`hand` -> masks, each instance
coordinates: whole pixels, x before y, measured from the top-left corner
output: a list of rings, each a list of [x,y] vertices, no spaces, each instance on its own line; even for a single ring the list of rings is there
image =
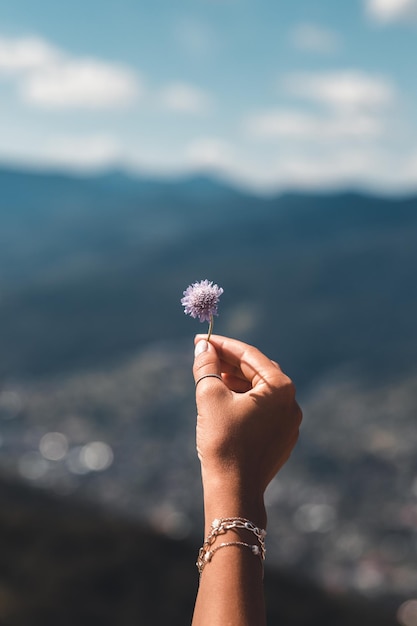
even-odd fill
[[[279,366],[253,347],[239,341],[214,335],[208,343],[203,335],[195,337],[196,351],[193,371],[196,383],[197,421],[197,449],[201,463],[204,493],[205,537],[209,534],[213,519],[224,517],[241,517],[249,519],[259,527],[266,528],[266,513],[263,496],[266,487],[289,456],[297,440],[302,413],[295,399],[295,389],[289,378],[283,374]],[[193,626],[219,626],[226,623],[232,626],[266,626],[261,563],[247,548],[253,541],[253,534],[244,528],[236,533],[231,530],[222,538],[226,542],[242,541],[244,546],[229,545],[216,553],[213,559],[205,568],[201,579],[193,619]]]
[[[197,416],[197,449],[202,467],[203,484],[230,485],[231,491],[244,489],[246,494],[259,501],[269,483],[288,458],[297,440],[302,416],[301,410],[296,402],[294,385],[275,362],[268,358],[255,348],[239,341],[215,335],[207,342],[202,334],[195,337],[196,353],[193,370],[195,381],[207,374],[219,374],[223,380],[212,377],[203,378],[196,387]]]

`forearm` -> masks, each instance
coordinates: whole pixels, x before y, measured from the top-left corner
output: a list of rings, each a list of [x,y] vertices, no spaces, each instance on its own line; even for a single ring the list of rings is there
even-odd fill
[[[201,575],[193,622],[193,626],[262,626],[266,624],[263,588],[263,564],[259,556],[253,553],[248,546],[260,544],[255,535],[246,529],[235,528],[217,537],[213,545],[213,550],[222,543],[239,542],[247,545],[232,545],[216,550],[211,560],[205,565]],[[223,518],[246,518],[260,528],[266,528],[266,515],[262,497],[252,497],[240,490],[229,490],[227,485],[219,481],[212,481],[210,487],[206,486],[204,493],[205,519],[205,538],[209,534],[213,520]]]

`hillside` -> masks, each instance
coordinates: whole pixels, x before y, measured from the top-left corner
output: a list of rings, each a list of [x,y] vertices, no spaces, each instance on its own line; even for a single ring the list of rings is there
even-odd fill
[[[194,563],[197,545],[160,536],[144,528],[81,503],[69,502],[2,479],[0,483],[0,623],[9,626],[74,626],[113,625],[124,626],[183,626],[190,623],[198,576]],[[280,572],[268,570],[265,577],[268,609],[268,624],[292,626],[354,626],[395,626],[394,612],[390,605],[361,600],[355,597],[330,596],[311,585]]]

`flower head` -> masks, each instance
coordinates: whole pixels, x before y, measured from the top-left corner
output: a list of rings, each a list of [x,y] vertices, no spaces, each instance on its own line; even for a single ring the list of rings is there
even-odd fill
[[[181,303],[184,307],[184,312],[194,318],[199,318],[200,322],[206,321],[211,322],[213,315],[218,315],[218,307],[219,299],[223,292],[223,289],[207,279],[202,281],[193,283],[183,292],[184,296],[181,300]]]

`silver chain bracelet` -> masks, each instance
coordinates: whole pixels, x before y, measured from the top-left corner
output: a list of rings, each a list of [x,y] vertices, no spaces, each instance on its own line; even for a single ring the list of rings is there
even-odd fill
[[[210,531],[199,551],[198,558],[196,563],[200,576],[207,562],[210,562],[213,556],[218,549],[234,545],[247,547],[251,550],[253,554],[257,556],[264,562],[266,551],[265,544],[266,530],[259,528],[252,522],[246,518],[236,517],[230,517],[226,518],[221,518],[213,520]],[[218,536],[226,533],[227,531],[238,529],[246,530],[253,533],[257,538],[259,545],[252,545],[241,541],[231,542],[226,542],[212,548]]]

